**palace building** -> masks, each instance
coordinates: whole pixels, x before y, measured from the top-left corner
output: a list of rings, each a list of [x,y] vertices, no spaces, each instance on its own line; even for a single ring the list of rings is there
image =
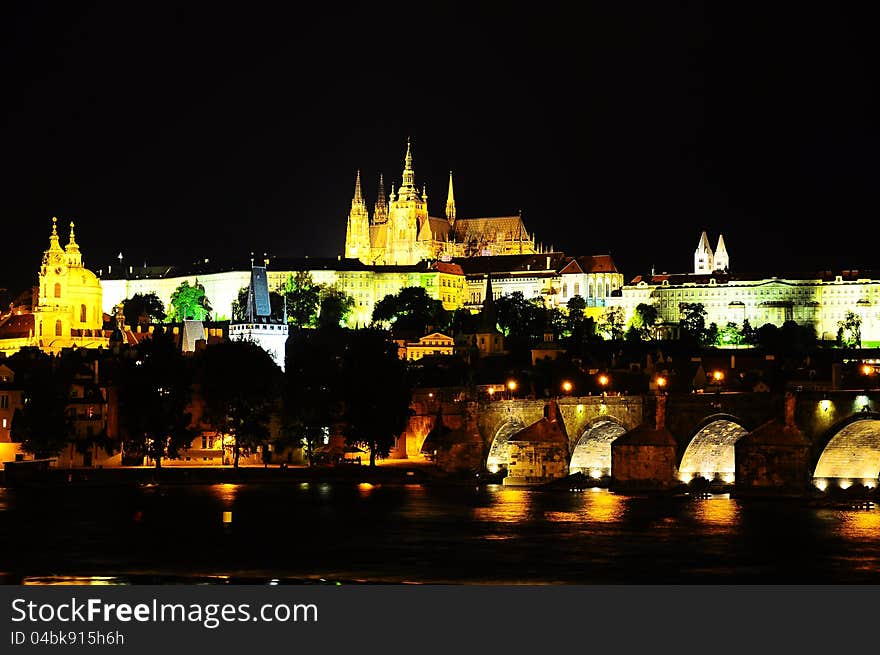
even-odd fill
[[[723,237],[719,237],[718,246],[713,253],[704,231],[694,254],[694,273],[663,273],[636,277],[610,300],[610,304],[623,307],[629,322],[638,304],[653,305],[658,311],[658,333],[673,338],[677,333],[683,303],[701,303],[706,311],[706,325],[714,323],[721,328],[732,322],[741,327],[746,319],[754,329],[768,323],[779,326],[788,321],[815,328],[818,339],[835,340],[839,322],[845,319],[847,312],[852,311],[861,318],[861,335],[863,346],[880,342],[880,278],[876,272],[861,270],[739,273],[730,270],[730,260]]]
[[[534,254],[544,250],[527,230],[520,215],[494,217],[464,218],[457,215],[451,171],[444,218],[429,215],[427,187],[423,185],[420,191],[415,182],[411,144],[408,140],[401,185],[396,191],[393,184],[386,200],[383,178],[380,174],[377,199],[371,216],[362,193],[360,170],[356,174],[355,189],[346,226],[345,256],[371,265],[410,265],[425,260],[448,260],[458,257],[517,254]]]

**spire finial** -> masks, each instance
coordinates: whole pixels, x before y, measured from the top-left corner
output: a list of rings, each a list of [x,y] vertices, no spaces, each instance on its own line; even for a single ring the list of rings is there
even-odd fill
[[[446,215],[447,219],[451,224],[454,223],[456,216],[456,212],[453,188],[453,174],[450,169],[449,176],[449,184],[446,208]]]
[[[404,189],[407,189],[408,191],[415,192],[414,183],[414,173],[412,163],[411,141],[409,137],[407,139],[407,149],[405,157],[405,164],[401,188],[401,196],[404,196]]]
[[[69,244],[72,245],[76,245],[74,228],[75,226],[74,221],[70,221],[70,231]]]
[[[75,240],[74,223],[73,221],[70,221],[70,230],[69,241],[65,249],[66,252],[73,255],[78,255],[80,251],[78,245]]]
[[[353,199],[354,203],[362,204],[364,202],[363,199],[361,187],[361,180],[360,171],[358,168],[356,176],[356,182],[355,191]]]
[[[59,242],[59,238],[57,232],[57,218],[53,216],[52,219],[52,230],[50,236],[50,242],[49,251],[60,251],[61,249]]]

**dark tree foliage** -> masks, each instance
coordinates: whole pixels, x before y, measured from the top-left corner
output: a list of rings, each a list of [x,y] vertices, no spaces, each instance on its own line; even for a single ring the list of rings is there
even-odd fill
[[[368,446],[370,453],[370,465],[375,466],[376,456],[387,456],[396,439],[404,430],[410,415],[411,390],[407,383],[406,365],[398,356],[396,344],[389,340],[385,331],[373,329],[349,331],[349,339],[342,361],[343,396],[344,408],[343,415],[348,443]]]
[[[69,378],[53,357],[38,352],[12,359],[10,363],[16,372],[16,381],[22,385],[23,397],[23,408],[14,413],[11,428],[12,441],[21,442],[23,450],[39,458],[55,457],[66,447],[72,435],[72,425],[66,414]]]
[[[310,274],[305,271],[300,271],[288,280],[285,290],[287,301],[288,319],[289,323],[298,328],[314,327],[317,319],[320,303],[322,285],[315,284]]]
[[[425,334],[428,330],[441,331],[448,329],[451,317],[449,312],[444,309],[441,301],[431,298],[423,287],[405,287],[396,294],[388,294],[375,305],[372,317],[373,323],[389,322],[398,327],[421,330]]]
[[[706,342],[706,321],[707,313],[702,303],[680,303],[680,318],[679,322],[680,336],[681,340],[696,345],[700,345]]]
[[[126,452],[148,457],[154,461],[156,468],[161,468],[162,459],[176,459],[196,435],[196,431],[191,428],[191,415],[188,411],[191,399],[191,370],[183,356],[177,349],[172,336],[159,329],[153,333],[152,338],[139,344],[135,355],[126,359],[119,376],[120,420],[126,436],[124,446]]]
[[[342,404],[342,363],[349,330],[337,329],[319,329],[314,331],[299,331],[289,338],[285,368],[284,403],[284,423],[289,445],[304,446],[309,462],[313,461],[315,449],[322,444],[325,432],[334,423],[340,420]]]
[[[320,305],[317,320],[317,324],[318,328],[339,328],[345,323],[355,304],[355,300],[352,297],[337,289],[332,287],[324,287],[321,292],[320,297]]]
[[[132,327],[140,324],[157,323],[165,320],[166,314],[164,305],[157,295],[153,291],[145,294],[136,293],[132,297],[122,301],[125,324]]]
[[[277,410],[280,398],[282,377],[281,370],[268,353],[256,344],[248,341],[230,341],[206,348],[199,355],[197,363],[197,379],[205,405],[205,416],[212,426],[221,433],[232,437],[234,467],[238,468],[240,456],[256,452],[268,444],[270,437],[269,423],[272,413]]]

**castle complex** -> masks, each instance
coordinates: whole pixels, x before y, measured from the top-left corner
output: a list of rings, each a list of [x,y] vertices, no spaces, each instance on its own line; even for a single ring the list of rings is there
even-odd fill
[[[360,171],[356,175],[355,189],[346,228],[345,257],[376,265],[409,265],[425,260],[449,260],[456,257],[466,257],[517,254],[534,254],[542,250],[525,228],[521,216],[512,216],[473,218],[458,218],[456,210],[451,171],[444,218],[430,216],[427,205],[427,190],[424,185],[420,191],[415,183],[411,144],[408,140],[401,185],[397,191],[392,183],[390,195],[386,201],[383,178],[380,174],[378,194],[371,217],[362,193]]]

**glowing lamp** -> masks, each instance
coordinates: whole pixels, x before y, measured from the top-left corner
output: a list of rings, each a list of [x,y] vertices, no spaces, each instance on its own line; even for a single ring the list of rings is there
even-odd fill
[[[515,380],[509,380],[507,384],[508,389],[512,392],[513,391],[517,388],[517,384]]]
[[[723,372],[719,370],[715,370],[714,372],[713,370],[712,376],[713,380],[717,383],[719,383],[723,380],[724,376]]]
[[[874,367],[868,364],[863,364],[861,368],[861,371],[863,375],[868,376],[874,373]]]
[[[566,380],[562,384],[562,388],[564,392],[569,393],[572,391],[572,384],[571,382]]]
[[[666,385],[667,381],[665,377],[661,376],[656,379],[656,383],[657,387],[663,389]]]
[[[598,381],[600,385],[604,387],[608,384],[609,380],[608,376],[603,374],[598,377]]]

